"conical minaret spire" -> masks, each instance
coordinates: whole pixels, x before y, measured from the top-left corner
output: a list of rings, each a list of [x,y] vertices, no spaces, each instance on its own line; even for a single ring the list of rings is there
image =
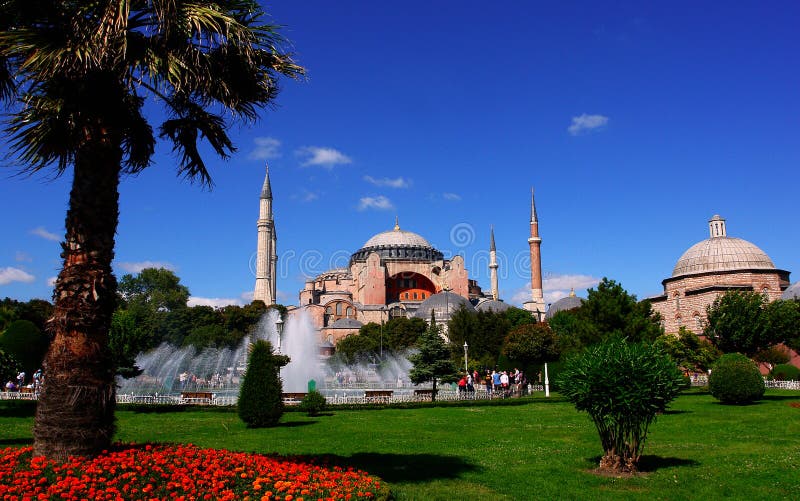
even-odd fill
[[[490,227],[490,264],[489,264],[491,279],[491,287],[492,299],[499,300],[499,287],[497,270],[499,266],[496,257],[496,247],[493,226]]]
[[[533,188],[531,188],[531,207],[530,236],[528,240],[530,250],[531,284],[532,300],[524,303],[522,306],[536,316],[537,320],[542,321],[546,312],[546,308],[543,297],[541,259],[541,251],[540,249],[542,240],[539,235],[538,222],[538,216],[536,208]]]
[[[267,164],[265,178],[260,195],[259,216],[257,223],[258,237],[256,261],[256,280],[253,300],[262,300],[267,305],[275,304],[276,288],[275,276],[277,259],[276,246],[277,239],[275,229],[272,208],[272,193],[268,166]]]

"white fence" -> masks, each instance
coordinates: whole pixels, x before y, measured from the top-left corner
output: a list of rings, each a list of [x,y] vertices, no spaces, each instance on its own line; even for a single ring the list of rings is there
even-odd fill
[[[795,390],[800,390],[800,381],[785,381],[769,380],[765,380],[765,384],[766,388],[780,389]]]

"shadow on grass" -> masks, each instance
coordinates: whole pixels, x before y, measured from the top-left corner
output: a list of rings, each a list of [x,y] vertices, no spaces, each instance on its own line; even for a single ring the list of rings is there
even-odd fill
[[[0,447],[7,446],[32,445],[34,441],[33,438],[8,438],[6,439],[0,439]]]
[[[663,468],[678,467],[692,467],[701,465],[698,461],[691,459],[687,459],[672,457],[665,457],[653,455],[642,455],[639,462],[639,472],[644,473],[651,473]],[[600,455],[586,459],[596,467],[600,462],[601,456]]]
[[[439,479],[451,479],[458,478],[464,473],[478,470],[477,466],[460,457],[431,454],[402,454],[380,453],[358,453],[351,456],[328,455],[324,457],[333,464],[345,467],[350,466],[366,471],[377,476],[390,483],[405,482],[426,482]]]
[[[669,409],[662,412],[662,415],[675,415],[691,413],[694,411],[684,410],[671,410]]]
[[[18,401],[11,400],[9,401],[4,401],[0,402],[0,417],[32,417],[35,415],[36,407],[36,401],[16,400]]]
[[[772,401],[796,400],[800,400],[800,396],[796,395],[764,395],[761,400]]]
[[[307,421],[299,421],[281,422],[276,425],[277,428],[288,428],[301,427],[311,425],[318,422],[315,420],[311,420]]]

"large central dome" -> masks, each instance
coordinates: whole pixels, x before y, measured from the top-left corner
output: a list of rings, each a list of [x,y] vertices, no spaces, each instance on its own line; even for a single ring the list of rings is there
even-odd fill
[[[714,216],[710,222],[711,238],[699,242],[688,249],[677,262],[673,270],[672,277],[676,277],[711,272],[718,272],[742,270],[774,270],[775,266],[767,254],[755,245],[743,239],[727,237],[724,220],[718,216]]]
[[[423,237],[416,233],[400,229],[396,226],[395,229],[379,233],[371,237],[361,248],[370,248],[388,246],[421,247],[432,248],[429,242]]]
[[[410,231],[401,230],[397,221],[394,229],[376,234],[366,241],[362,247],[351,256],[351,261],[364,261],[372,252],[377,252],[383,260],[421,261],[430,262],[444,259],[442,253],[434,248],[427,240],[418,234]]]

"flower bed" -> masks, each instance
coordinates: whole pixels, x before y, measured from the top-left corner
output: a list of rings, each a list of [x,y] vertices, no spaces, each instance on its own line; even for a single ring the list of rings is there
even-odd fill
[[[89,499],[94,500],[163,499],[186,500],[229,500],[234,499],[299,501],[303,500],[388,499],[390,490],[378,480],[362,471],[315,463],[304,459],[271,457],[264,455],[199,448],[192,445],[130,445],[118,447],[93,459],[73,458],[62,464],[40,458],[32,458],[32,447],[0,449],[0,500],[14,500]]]

